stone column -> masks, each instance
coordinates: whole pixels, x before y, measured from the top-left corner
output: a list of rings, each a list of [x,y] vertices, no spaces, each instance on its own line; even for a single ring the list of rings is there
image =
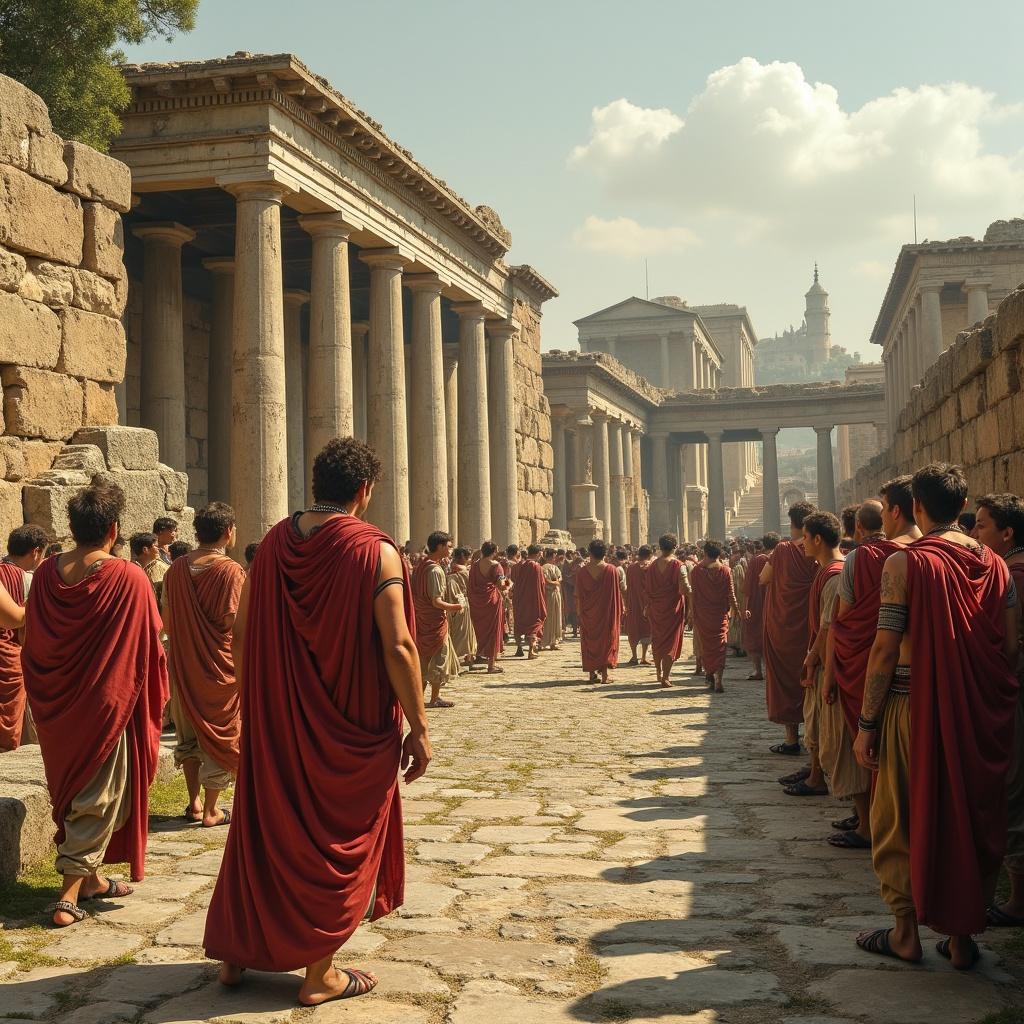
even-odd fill
[[[832,426],[814,426],[817,437],[817,471],[818,507],[825,511],[836,512],[835,486],[831,437]]]
[[[650,524],[651,540],[656,542],[658,536],[667,530],[669,520],[670,502],[668,491],[668,455],[667,434],[651,432],[649,436],[651,441],[651,480],[652,484],[651,507],[651,520]]]
[[[183,328],[183,301],[181,267],[181,247],[195,238],[195,232],[181,224],[166,222],[140,225],[134,229],[134,234],[142,239],[144,248],[143,297],[140,380],[140,426],[154,430],[158,437],[161,461],[178,471],[187,471],[187,453],[185,411],[186,403]]]
[[[633,458],[633,439],[632,428],[623,422],[620,429],[621,437],[623,490],[623,497],[625,509],[625,520],[623,524],[623,541],[627,543],[633,543],[633,537],[631,527],[631,513],[638,501],[638,486],[634,475]]]
[[[351,436],[353,431],[352,343],[348,251],[348,239],[353,227],[337,212],[304,215],[298,219],[300,226],[312,236],[312,255],[307,397],[307,446],[310,459],[314,458],[328,441],[338,437]],[[406,538],[395,538],[401,544]]]
[[[376,451],[382,463],[382,476],[375,486],[367,517],[400,545],[409,539],[409,488],[403,309],[401,292],[404,261],[395,250],[363,250],[359,258],[370,267],[370,322],[367,359],[367,441]]]
[[[575,461],[577,481],[572,485],[572,517],[569,522],[568,528],[577,547],[583,547],[601,533],[601,525],[596,516],[595,496],[597,488],[593,481],[593,450],[592,421],[585,412],[575,423],[576,452]]]
[[[492,530],[490,479],[487,377],[485,338],[485,310],[480,302],[458,303],[452,307],[460,319],[458,390],[458,404],[460,419],[458,431],[458,520],[461,543],[474,548],[490,538]],[[498,544],[511,543],[508,538],[497,537]]]
[[[671,368],[670,359],[669,338],[666,334],[660,337],[660,354],[661,380],[659,383],[661,387],[666,388],[671,387]]]
[[[302,339],[301,320],[302,308],[310,299],[310,292],[298,289],[292,289],[284,291],[284,324],[287,448],[287,484],[289,513],[304,507],[307,487],[306,478],[311,475],[311,460],[307,461],[304,440],[306,426],[305,419]]]
[[[212,291],[211,323],[208,366],[208,496],[210,500],[228,502],[230,498],[230,445],[232,410],[231,384],[232,378],[232,335],[235,263],[232,257],[205,258],[202,265],[211,273]]]
[[[444,363],[441,324],[441,280],[434,274],[406,275],[405,282],[413,294],[411,344],[410,410],[412,449],[410,461],[411,536],[416,545],[424,544],[430,533],[436,530],[448,531],[448,493],[447,440],[444,393]]]
[[[647,533],[645,521],[646,515],[644,504],[644,493],[642,469],[642,455],[641,432],[635,428],[630,431],[629,444],[632,459],[631,468],[631,473],[633,481],[633,511],[631,515],[631,543],[638,546],[645,542]]]
[[[288,190],[275,182],[233,184],[228,190],[236,197],[235,283],[232,358],[232,416],[230,468],[231,502],[236,514],[239,556],[249,542],[261,540],[268,530],[288,514],[287,437],[281,230],[281,202]]]
[[[567,479],[566,475],[567,457],[564,416],[552,414],[553,475],[553,515],[552,528],[565,530],[567,522]]]
[[[965,284],[967,296],[967,321],[969,327],[982,322],[987,316],[989,311],[988,294],[988,282],[968,281]]]
[[[607,540],[610,536],[612,523],[611,518],[610,465],[608,430],[608,416],[603,410],[595,410],[590,413],[593,424],[593,446],[594,450],[593,467],[593,480],[597,487],[597,516],[602,522],[602,537]]]
[[[710,535],[719,540],[724,540],[726,533],[726,520],[722,431],[705,431],[708,438],[708,466],[709,470],[708,503],[709,529]]]
[[[443,345],[444,371],[444,387],[448,480],[449,531],[454,537],[459,538],[458,506],[458,344]]]
[[[780,528],[780,510],[781,500],[779,484],[777,449],[778,427],[760,429],[763,445],[762,456],[763,478],[763,523],[765,532],[778,532]]]
[[[920,286],[921,308],[921,342],[926,358],[926,365],[930,365],[938,359],[943,350],[940,292],[942,284],[924,284]]]
[[[628,510],[624,464],[623,425],[620,420],[610,420],[608,424],[609,436],[609,465],[611,520],[610,539],[618,546],[628,542]]]
[[[364,442],[367,436],[367,370],[366,366],[369,323],[365,321],[356,321],[351,324],[352,340],[352,377],[353,399],[353,435]]]
[[[508,543],[519,543],[518,481],[517,476],[515,381],[513,344],[518,331],[517,325],[510,321],[488,325],[488,404],[491,415],[490,452],[492,531]]]

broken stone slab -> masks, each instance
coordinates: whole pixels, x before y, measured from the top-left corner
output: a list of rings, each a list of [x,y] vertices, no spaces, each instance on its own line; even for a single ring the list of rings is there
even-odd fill
[[[161,931],[155,936],[154,942],[158,945],[202,947],[207,915],[207,911],[203,910],[187,915]]]
[[[290,1021],[302,979],[292,974],[270,974],[247,970],[245,984],[229,989],[215,981],[191,992],[169,1000],[152,1009],[141,1018],[145,1024],[207,1024],[286,1024]]]
[[[83,973],[83,969],[65,966],[55,967],[51,966],[38,968],[6,978],[3,988],[3,1012],[5,1016],[38,1019],[48,1015],[57,1004],[59,996]]]
[[[460,830],[460,826],[442,825],[407,825],[404,829],[405,840],[440,842],[450,842]]]
[[[182,912],[184,904],[155,899],[139,899],[134,896],[125,899],[123,903],[105,901],[94,905],[92,911],[98,922],[112,926],[121,926],[132,930],[149,931],[163,926],[174,917]]]
[[[571,950],[553,943],[539,942],[516,942],[470,936],[418,936],[391,942],[388,947],[388,956],[395,960],[421,963],[457,977],[471,978],[483,976],[509,980],[542,980],[571,963],[574,955]]]
[[[476,864],[483,860],[491,851],[491,847],[475,843],[441,842],[428,842],[419,844],[416,850],[416,856],[418,860],[428,863],[444,863],[464,865]]]
[[[91,444],[99,448],[103,454],[108,470],[157,470],[159,462],[159,448],[157,436],[152,430],[125,426],[85,427],[77,431],[72,439],[73,444]]]
[[[437,917],[444,913],[452,903],[462,895],[459,889],[435,883],[418,881],[406,884],[405,903],[396,912],[400,917]]]
[[[95,999],[141,1004],[147,1004],[161,998],[183,994],[209,980],[215,966],[210,961],[194,959],[190,962],[169,964],[129,964],[115,968],[91,994]]]
[[[589,1014],[581,1016],[573,1009],[551,1000],[525,996],[512,986],[489,980],[472,980],[464,986],[447,1018],[447,1024],[493,1024],[497,1022],[514,1021],[518,1024],[577,1024],[605,1020],[604,1015]]]
[[[104,927],[92,919],[79,924],[56,941],[43,947],[42,952],[53,959],[77,963],[88,963],[113,960],[135,951],[145,944],[145,939],[139,935]]]
[[[376,922],[376,926],[381,930],[386,932],[424,934],[456,934],[466,929],[467,925],[463,922],[447,918],[405,917],[394,916],[381,919]]]
[[[453,879],[452,884],[464,892],[479,895],[486,895],[498,892],[519,890],[527,884],[525,878],[505,877],[479,876]]]
[[[110,1001],[95,1003],[91,1002],[87,1005],[79,1007],[68,1014],[61,1014],[61,1024],[120,1024],[134,1020],[139,1008],[129,1003]]]

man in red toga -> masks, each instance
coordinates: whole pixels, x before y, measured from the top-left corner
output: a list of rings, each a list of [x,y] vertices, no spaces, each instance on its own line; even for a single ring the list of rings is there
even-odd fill
[[[582,666],[589,674],[589,682],[609,682],[609,670],[617,665],[621,629],[622,599],[618,566],[605,562],[608,547],[603,540],[595,539],[588,544],[589,559],[577,573],[575,598],[580,625]]]
[[[542,551],[540,545],[532,544],[527,549],[527,557],[514,568],[512,596],[514,627],[517,644],[526,641],[528,660],[536,659],[547,611],[543,568],[540,562]]]
[[[1004,865],[1009,876],[1010,890],[1007,902],[989,907],[987,917],[988,927],[1024,927],[1024,685],[1021,685],[1017,704],[1013,761],[1007,781],[1008,813],[1007,843]],[[1024,501],[1017,495],[1004,493],[987,495],[978,499],[975,526],[976,537],[1006,562],[1019,597],[1024,591]],[[1017,666],[1018,683],[1024,683],[1024,659],[1019,656]],[[1024,626],[1024,616],[1018,615],[1019,637]]]
[[[427,555],[417,563],[411,574],[411,585],[416,625],[416,641],[423,681],[431,687],[430,700],[426,707],[441,709],[453,708],[455,703],[441,698],[441,690],[449,680],[459,674],[459,662],[449,635],[448,613],[461,611],[461,605],[445,600],[449,581],[441,560],[450,558],[453,546],[452,536],[444,531],[436,531],[427,538]]]
[[[878,773],[871,809],[872,859],[883,897],[895,917],[895,927],[861,933],[856,942],[865,951],[918,963],[922,957],[919,923],[945,935],[935,946],[957,969],[971,969],[981,954],[971,935],[984,929],[1006,845],[1006,781],[1011,762],[1019,687],[1015,672],[1018,650],[1017,594],[1005,562],[961,531],[956,520],[967,504],[967,480],[959,467],[937,462],[917,471],[912,480],[914,518],[925,536],[887,558],[882,575],[878,631],[870,655],[855,752],[861,765]]]
[[[642,545],[637,552],[636,559],[628,564],[626,571],[625,623],[627,638],[631,651],[631,658],[627,665],[649,664],[647,656],[651,640],[651,629],[647,614],[648,597],[647,592],[647,571],[651,563],[653,552],[649,545]],[[638,660],[637,647],[642,647],[642,655]]]
[[[725,666],[730,614],[739,617],[730,568],[720,560],[723,550],[722,543],[708,539],[703,546],[703,559],[689,571],[689,582],[693,597],[693,621],[695,634],[698,634],[702,653],[702,663],[709,689],[719,693],[723,692],[722,677]]]
[[[780,538],[777,533],[768,533],[755,543],[755,550],[747,567],[744,579],[744,586],[746,597],[742,638],[744,648],[751,660],[753,671],[746,677],[748,681],[759,681],[764,679],[762,657],[763,645],[764,603],[764,588],[760,581],[760,577],[769,559],[770,553],[779,542]]]
[[[764,653],[768,718],[786,729],[784,742],[770,746],[771,753],[795,755],[800,754],[799,727],[803,719],[803,691],[801,681],[808,644],[808,605],[812,583],[818,570],[816,562],[806,557],[803,548],[803,521],[817,509],[809,502],[798,502],[788,509],[791,539],[779,543],[770,554],[768,563],[762,571],[759,582],[765,586],[764,605]],[[785,778],[785,784],[793,784],[807,777],[810,769],[803,769]]]
[[[663,688],[670,686],[670,673],[681,652],[686,610],[684,596],[687,585],[682,563],[674,556],[679,542],[675,534],[664,534],[658,540],[660,555],[650,563],[647,572],[647,613],[651,628],[652,649],[658,681]]]
[[[503,669],[495,664],[502,648],[504,624],[505,596],[511,585],[496,557],[497,547],[493,541],[485,541],[481,547],[481,557],[471,564],[467,581],[467,593],[473,627],[477,643],[477,660],[486,661],[488,674],[502,673]]]
[[[372,974],[333,968],[332,958],[366,916],[377,920],[403,904],[404,858],[398,774],[401,767],[407,784],[423,775],[431,758],[407,572],[395,541],[363,520],[382,466],[371,449],[350,437],[329,441],[313,462],[313,506],[274,526],[261,543],[244,586],[234,626],[233,650],[241,694],[243,729],[232,825],[208,915],[204,943],[208,956],[224,961],[219,978],[226,986],[240,983],[243,968],[283,972],[306,968],[298,1002],[308,1006],[364,994],[377,984]],[[411,731],[402,739],[403,710]]]
[[[156,775],[163,708],[168,696],[166,661],[160,638],[160,618],[150,581],[141,567],[110,554],[125,506],[125,495],[118,485],[104,484],[80,490],[68,502],[68,516],[75,547],[71,552],[46,559],[35,573],[26,612],[27,625],[22,660],[26,689],[39,738],[57,833],[56,870],[64,877],[59,898],[52,908],[54,924],[64,928],[89,916],[78,904],[79,899],[125,897],[132,888],[99,874],[102,864],[128,862],[132,881],[143,879],[148,828],[148,790]]]

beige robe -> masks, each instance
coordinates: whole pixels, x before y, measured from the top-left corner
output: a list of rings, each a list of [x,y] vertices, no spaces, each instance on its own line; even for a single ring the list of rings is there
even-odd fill
[[[547,616],[545,620],[540,645],[545,648],[560,643],[563,637],[564,629],[562,588],[561,584],[562,576],[561,571],[556,564],[549,563],[544,565],[542,569],[545,581],[545,593],[547,604]]]
[[[453,566],[447,578],[447,602],[461,604],[460,612],[449,612],[449,635],[457,657],[461,660],[476,656],[477,642],[469,607],[467,591],[468,579],[468,567]]]

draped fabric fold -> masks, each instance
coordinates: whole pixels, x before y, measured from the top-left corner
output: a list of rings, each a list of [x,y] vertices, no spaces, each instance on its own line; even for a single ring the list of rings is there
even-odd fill
[[[397,781],[401,752],[402,712],[389,681],[372,609],[382,543],[394,543],[376,527],[350,516],[338,516],[304,538],[289,519],[275,526],[261,543],[252,567],[240,690],[243,727],[233,819],[207,920],[204,944],[209,957],[260,970],[290,971],[334,953],[352,934],[369,909],[374,920],[398,908],[404,899],[404,864],[401,807]],[[415,636],[415,625],[408,576],[404,569],[405,614]]]
[[[180,558],[171,565],[163,580],[164,603],[171,613],[169,660],[175,683],[177,697],[199,739],[200,745],[221,768],[234,774],[238,770],[240,728],[238,687],[233,662],[230,622],[236,610],[245,575],[244,570],[232,558],[224,557],[214,561],[197,574],[192,573],[187,558]]]
[[[744,616],[742,635],[742,645],[747,654],[760,654],[763,649],[763,634],[764,588],[759,581],[760,575],[768,561],[768,555],[762,552],[753,557],[747,567],[744,582],[746,600],[745,611],[750,613],[749,618]]]
[[[1006,778],[1012,754],[1018,681],[1003,652],[1009,572],[1004,562],[984,547],[977,552],[940,537],[927,536],[907,547],[907,593],[912,647],[910,777],[910,851],[911,885],[919,922],[945,934],[960,935],[982,932],[986,919],[986,884],[1000,868],[1007,837]]]
[[[771,552],[769,563],[772,567],[772,580],[765,589],[763,614],[764,618],[763,647],[766,683],[766,698],[769,721],[784,725],[799,725],[803,720],[803,689],[800,683],[803,663],[808,647],[808,603],[812,584],[818,569],[817,562],[805,556],[801,542],[781,541]]]
[[[542,634],[547,611],[544,576],[542,566],[533,559],[527,559],[514,568],[514,587],[512,593],[513,616],[516,634],[539,640]]]
[[[651,634],[651,626],[646,612],[648,601],[647,572],[649,567],[637,562],[632,562],[626,567],[627,589],[625,604],[625,628],[628,641],[631,647],[650,640]]]
[[[467,591],[473,628],[476,635],[478,657],[492,662],[502,651],[504,621],[504,608],[503,595],[497,584],[498,579],[504,576],[498,563],[492,563],[490,571],[485,577],[478,560],[470,567],[467,585]]]
[[[21,647],[18,640],[18,631],[0,628],[0,751],[15,750],[21,743],[26,704],[24,681],[21,663]],[[0,583],[19,606],[24,606],[24,571],[19,567],[9,563],[0,562]]]
[[[699,633],[702,662],[705,673],[709,675],[724,670],[725,666],[729,623],[731,576],[729,569],[720,563],[710,566],[701,563],[690,570],[689,578],[693,596],[693,629]]]
[[[412,570],[410,584],[416,614],[416,643],[418,651],[422,658],[429,660],[444,646],[448,635],[448,620],[446,611],[435,607],[427,585],[432,571],[444,572],[437,563],[423,557]]]
[[[622,602],[618,572],[615,566],[603,562],[596,578],[587,563],[580,569],[575,579],[580,619],[582,668],[587,671],[600,671],[617,665],[621,626]]]
[[[678,659],[682,649],[685,609],[684,598],[680,590],[680,578],[682,563],[674,557],[663,563],[658,560],[652,561],[647,571],[648,614],[651,630],[652,651],[655,659],[664,658]]]
[[[161,623],[152,586],[141,567],[118,558],[105,559],[77,585],[65,585],[58,572],[58,558],[49,558],[35,571],[27,605],[25,645],[22,658],[26,689],[41,748],[59,844],[64,838],[63,817],[73,798],[93,779],[124,733],[128,740],[130,816],[124,826],[114,833],[103,863],[129,862],[132,881],[144,878],[148,817],[148,790],[156,776],[163,708],[168,698],[167,662],[159,638]]]

